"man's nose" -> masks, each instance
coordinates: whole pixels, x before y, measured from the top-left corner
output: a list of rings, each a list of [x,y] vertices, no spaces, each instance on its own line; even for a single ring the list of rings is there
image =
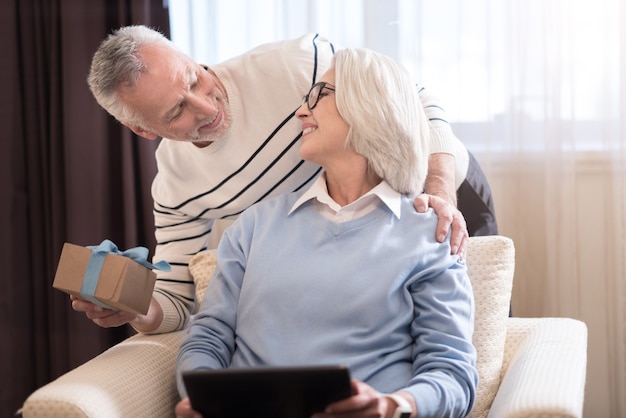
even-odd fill
[[[196,114],[199,119],[209,118],[213,118],[218,111],[217,104],[216,100],[209,96],[203,95],[194,95],[188,99],[188,104],[191,110]]]

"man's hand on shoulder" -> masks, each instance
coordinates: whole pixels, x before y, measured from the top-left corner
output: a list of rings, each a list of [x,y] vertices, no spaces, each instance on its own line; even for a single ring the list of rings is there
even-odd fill
[[[433,195],[423,194],[416,197],[414,201],[414,205],[417,212],[424,213],[429,207],[433,208],[438,217],[438,223],[436,233],[436,238],[438,242],[443,242],[451,228],[451,250],[452,254],[458,254],[461,259],[464,259],[469,236],[465,220],[462,214],[454,205],[442,198]]]

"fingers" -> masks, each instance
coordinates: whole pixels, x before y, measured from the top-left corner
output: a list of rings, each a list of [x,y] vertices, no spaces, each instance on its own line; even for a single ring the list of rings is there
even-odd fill
[[[70,296],[72,308],[76,311],[85,313],[86,317],[99,326],[105,328],[118,327],[126,324],[136,319],[137,314],[111,309],[107,309],[84,300],[79,299],[74,296]]]
[[[384,416],[384,399],[382,395],[369,385],[359,381],[353,380],[352,385],[354,395],[346,399],[335,402],[329,405],[323,413],[314,414],[311,418],[328,418],[341,416],[343,418],[369,416]]]
[[[425,213],[429,206],[429,198],[430,196],[426,194],[422,194],[417,196],[414,200],[414,206],[417,212],[421,213]]]
[[[75,298],[77,297],[71,295],[70,298],[72,301],[72,308],[76,311],[80,312],[84,312],[88,314],[95,314],[99,312],[103,312],[104,308],[87,301],[81,299]]]
[[[436,239],[439,243],[444,242],[447,236],[450,229],[451,225],[453,225],[454,218],[450,210],[440,210],[440,212],[436,212],[438,216],[438,222],[436,232]],[[454,247],[451,253],[455,254]]]
[[[453,222],[452,226],[451,247],[451,254],[457,254],[461,260],[465,259],[466,254],[466,250],[469,240],[469,236],[464,219],[461,218],[460,223],[461,224]]]
[[[175,412],[176,418],[202,418],[202,415],[192,409],[190,401],[188,397],[187,397],[178,402],[175,408]]]
[[[447,201],[437,196],[423,194],[415,198],[414,205],[419,213],[419,208],[425,203],[433,208],[438,217],[438,222],[436,232],[436,238],[438,242],[444,242],[449,232],[451,231],[450,245],[452,254],[458,254],[461,259],[464,259],[469,236],[465,219],[460,211],[453,205]]]
[[[107,328],[118,327],[129,323],[137,318],[137,314],[132,313],[128,312],[111,310],[104,310],[110,312],[110,314],[105,316],[101,316],[97,318],[90,318],[94,323],[103,328]]]
[[[453,229],[453,233],[455,225],[454,222],[457,221],[457,227],[459,219],[464,223],[463,217],[458,209],[450,203],[443,199],[436,196],[428,195],[428,202],[438,216],[438,223],[436,233],[436,238],[438,242],[444,242],[452,225]]]

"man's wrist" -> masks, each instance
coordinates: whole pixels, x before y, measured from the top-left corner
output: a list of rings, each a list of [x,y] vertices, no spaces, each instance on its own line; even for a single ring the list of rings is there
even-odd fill
[[[455,160],[453,155],[445,154],[431,154],[429,160],[429,167],[427,176],[425,181],[424,188],[425,193],[437,196],[447,201],[456,206],[457,202],[455,180]]]
[[[144,333],[150,333],[156,331],[160,326],[162,322],[164,314],[160,305],[157,300],[153,297],[150,304],[147,315],[138,315],[131,321],[129,323],[136,331]]]

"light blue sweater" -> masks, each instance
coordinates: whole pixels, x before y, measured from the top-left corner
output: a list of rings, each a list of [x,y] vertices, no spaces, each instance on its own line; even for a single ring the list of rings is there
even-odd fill
[[[473,404],[478,377],[475,367],[476,354],[472,342],[474,305],[471,287],[464,263],[450,253],[449,241],[441,245],[434,240],[437,218],[432,210],[425,214],[416,213],[409,199],[403,197],[400,220],[383,204],[365,216],[343,223],[335,223],[320,216],[309,201],[287,216],[299,194],[290,194],[264,201],[250,208],[225,232],[218,249],[218,267],[208,286],[200,311],[192,320],[178,358],[177,375],[181,396],[187,396],[180,375],[186,370],[232,367],[327,364],[341,363],[349,366],[352,376],[387,394],[404,388],[414,396],[420,417],[464,416]]]

